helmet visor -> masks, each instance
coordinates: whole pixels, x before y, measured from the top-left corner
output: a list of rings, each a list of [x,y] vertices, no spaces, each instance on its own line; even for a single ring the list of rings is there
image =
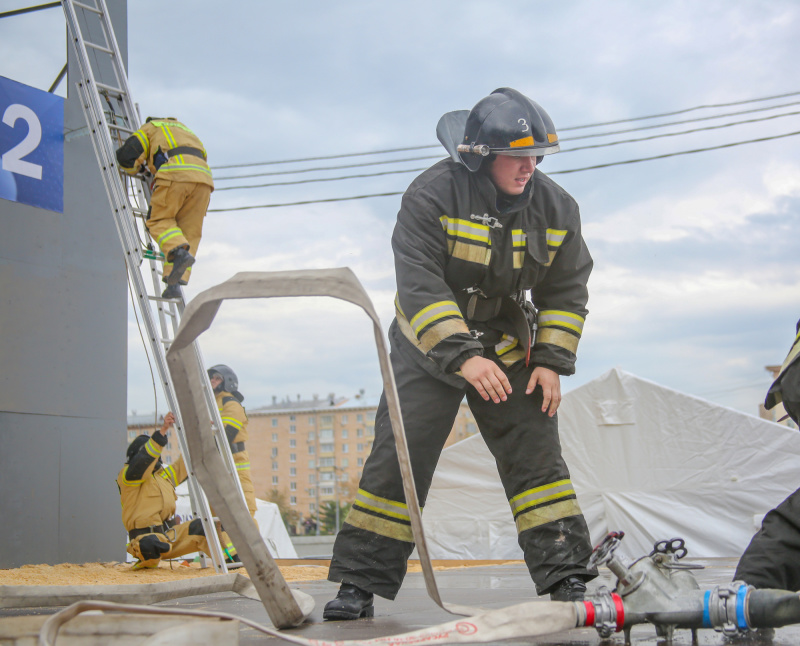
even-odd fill
[[[491,148],[490,151],[492,154],[516,157],[535,157],[559,152],[560,148],[559,144],[542,147],[510,148]]]

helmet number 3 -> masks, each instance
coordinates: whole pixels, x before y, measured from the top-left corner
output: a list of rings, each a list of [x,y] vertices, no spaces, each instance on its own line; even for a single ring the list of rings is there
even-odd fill
[[[518,123],[521,124],[521,131],[524,132],[528,132],[529,130],[529,126],[524,118],[520,118],[519,120],[518,118]]]

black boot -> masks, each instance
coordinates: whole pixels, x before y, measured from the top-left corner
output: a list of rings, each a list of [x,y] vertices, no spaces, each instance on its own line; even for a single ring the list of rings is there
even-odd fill
[[[171,252],[169,259],[173,266],[171,271],[167,277],[165,282],[169,285],[176,285],[180,280],[187,269],[194,264],[195,258],[191,255],[186,247],[178,247]]]
[[[165,299],[177,299],[181,297],[181,291],[179,285],[175,284],[169,284],[163,292],[161,296]]]
[[[336,598],[326,604],[323,614],[323,618],[327,620],[336,619],[348,620],[374,616],[373,594],[359,588],[354,585],[343,583],[338,592]]]
[[[555,587],[551,588],[550,593],[550,601],[583,601],[586,591],[586,586],[584,581],[579,576],[573,575],[567,577],[559,582]]]

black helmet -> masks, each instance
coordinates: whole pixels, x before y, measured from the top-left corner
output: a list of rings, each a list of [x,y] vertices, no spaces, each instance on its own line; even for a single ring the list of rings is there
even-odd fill
[[[223,390],[229,392],[241,402],[243,401],[244,397],[238,390],[238,379],[234,371],[228,366],[224,364],[218,364],[208,369],[209,380],[218,374],[223,380],[218,389]]]
[[[127,458],[126,463],[129,463],[132,458],[138,453],[142,446],[144,446],[150,438],[150,436],[143,434],[136,437],[129,445],[126,452],[126,456]]]
[[[558,152],[560,148],[554,124],[543,108],[516,90],[509,88],[499,88],[477,103],[467,117],[463,139],[458,149],[461,160],[473,173],[479,169],[484,157],[490,154],[501,154],[515,156],[536,156],[540,161],[541,156]]]

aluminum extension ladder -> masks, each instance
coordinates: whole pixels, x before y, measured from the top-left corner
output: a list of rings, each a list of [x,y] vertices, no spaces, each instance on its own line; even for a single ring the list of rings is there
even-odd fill
[[[224,556],[206,496],[198,483],[191,465],[182,418],[166,361],[166,353],[176,332],[185,304],[183,298],[171,300],[161,299],[163,255],[152,243],[144,225],[149,206],[150,188],[146,181],[129,177],[118,170],[115,150],[139,128],[139,119],[128,85],[127,77],[105,0],[61,0],[81,75],[75,82],[124,252],[135,309],[145,327],[168,407],[176,416],[175,433],[188,471],[188,485],[193,515],[202,521],[215,569],[220,573],[227,573]],[[210,382],[205,381],[205,398],[217,445],[230,472],[241,491],[232,454],[226,437]],[[195,341],[194,353],[202,371],[206,371],[199,347]],[[148,293],[144,273],[149,273],[152,292]]]

